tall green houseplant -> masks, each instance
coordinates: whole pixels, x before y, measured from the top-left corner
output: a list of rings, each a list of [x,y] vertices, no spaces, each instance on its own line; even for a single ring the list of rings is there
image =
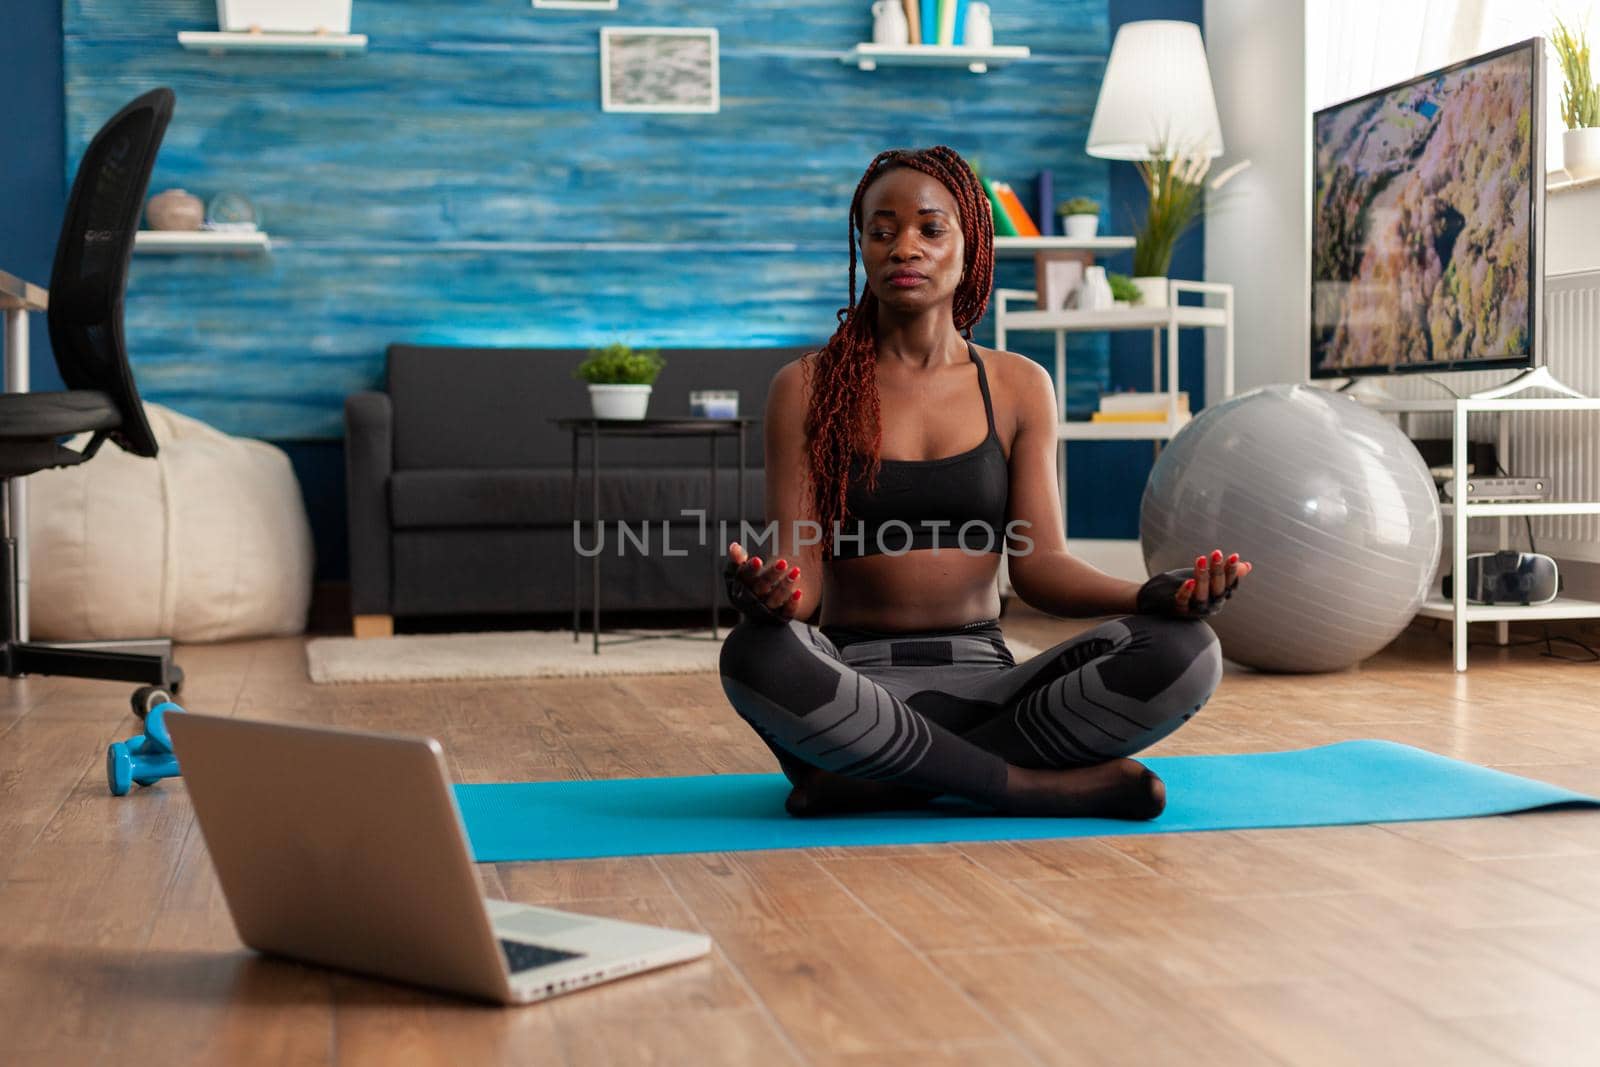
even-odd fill
[[[1585,28],[1581,26],[1574,30],[1558,18],[1550,39],[1558,58],[1563,77],[1563,84],[1560,102],[1562,118],[1567,128],[1562,135],[1563,159],[1564,168],[1573,179],[1578,180],[1600,177],[1600,88],[1592,74],[1590,47]]]

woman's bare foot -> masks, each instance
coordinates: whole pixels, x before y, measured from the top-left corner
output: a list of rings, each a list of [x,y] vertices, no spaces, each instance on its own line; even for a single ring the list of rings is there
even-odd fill
[[[812,817],[838,814],[910,809],[926,806],[935,796],[927,792],[889,783],[848,777],[810,767],[796,768],[784,767],[793,787],[785,803],[786,811],[794,817]]]
[[[1014,815],[1069,817],[1092,817],[1132,820],[1149,820],[1159,815],[1165,807],[1165,787],[1161,779],[1139,762],[1124,758],[1086,767],[1061,770],[1038,770],[1008,766],[1005,797],[1000,806],[1004,813]]]

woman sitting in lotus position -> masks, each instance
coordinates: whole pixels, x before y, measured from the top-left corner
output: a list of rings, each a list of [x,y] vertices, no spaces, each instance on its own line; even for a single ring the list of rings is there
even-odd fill
[[[1206,703],[1223,674],[1217,638],[1200,619],[1218,610],[1251,566],[1218,550],[1197,557],[1193,572],[1168,572],[1140,585],[1109,576],[1067,554],[1055,473],[1057,417],[1051,379],[1037,363],[1010,353],[979,348],[966,338],[983,315],[993,281],[993,227],[990,205],[974,173],[956,151],[942,147],[881,153],[866,169],[850,206],[850,302],[826,346],[779,370],[766,409],[766,517],[777,528],[769,562],[729,545],[728,594],[744,616],[725,641],[720,669],[727,698],[776,754],[793,787],[787,809],[796,815],[910,806],[947,794],[1010,814],[1148,819],[1160,814],[1166,800],[1161,779],[1129,757],[1171,733]],[[1000,638],[997,572],[1004,551],[1015,594],[1041,611],[1072,617],[1118,616],[1018,665]],[[856,240],[866,278],[860,302],[855,299]]]

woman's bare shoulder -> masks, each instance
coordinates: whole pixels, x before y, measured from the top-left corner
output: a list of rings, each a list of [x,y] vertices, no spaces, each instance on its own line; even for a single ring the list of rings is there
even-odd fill
[[[784,365],[776,372],[769,388],[769,399],[781,399],[788,402],[803,401],[806,396],[812,368],[819,353],[809,352]]]
[[[1053,384],[1049,372],[1040,364],[1031,358],[1012,352],[975,345],[991,382],[991,386],[1005,389],[1009,395],[1017,397],[1028,396],[1043,387],[1053,395]]]

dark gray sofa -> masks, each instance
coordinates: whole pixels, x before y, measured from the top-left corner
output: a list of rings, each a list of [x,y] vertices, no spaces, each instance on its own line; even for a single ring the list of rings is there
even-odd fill
[[[351,588],[358,633],[385,633],[395,616],[570,612],[572,606],[571,437],[549,420],[589,414],[587,389],[570,374],[587,353],[582,349],[494,349],[393,345],[388,351],[385,389],[350,395],[345,405]],[[608,521],[651,522],[652,553],[618,552],[610,524],[600,570],[603,611],[707,608],[714,544],[701,544],[695,522],[680,517],[680,509],[707,506],[706,440],[601,440],[601,508]],[[662,350],[666,363],[650,399],[650,415],[688,415],[691,389],[738,389],[741,415],[763,415],[767,386],[778,369],[804,352],[803,348]],[[747,430],[746,520],[759,522],[764,488],[760,424]],[[718,491],[720,517],[735,523],[735,445],[723,443]],[[663,557],[657,550],[661,520],[672,522],[672,546],[689,550],[688,557]],[[588,444],[584,445],[582,514],[588,516]],[[588,604],[588,565],[581,597]]]

